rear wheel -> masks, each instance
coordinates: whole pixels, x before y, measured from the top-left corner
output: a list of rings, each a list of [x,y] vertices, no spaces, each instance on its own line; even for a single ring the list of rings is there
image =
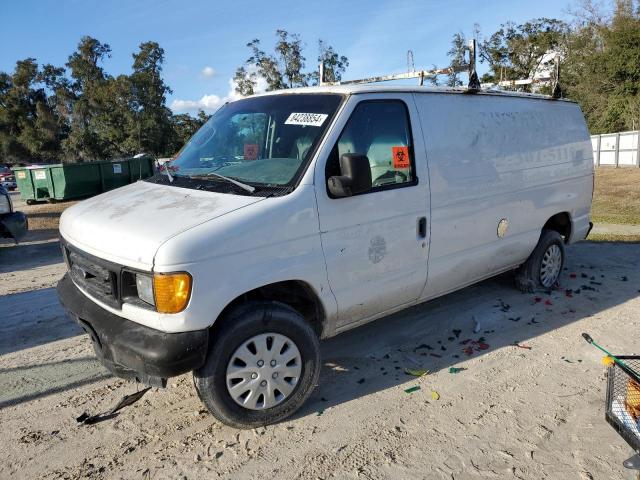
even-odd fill
[[[200,398],[214,416],[223,423],[238,428],[253,428],[277,422],[289,416],[301,407],[311,393],[317,382],[320,370],[319,340],[311,327],[298,312],[286,305],[276,302],[251,302],[235,309],[222,319],[224,323],[213,335],[205,365],[194,372],[194,382]]]
[[[554,287],[558,282],[564,264],[565,256],[565,250],[563,238],[558,232],[551,230],[543,230],[542,234],[536,247],[533,252],[527,260],[519,269],[516,275],[516,284],[521,291],[530,292],[537,288],[543,288],[548,289]]]

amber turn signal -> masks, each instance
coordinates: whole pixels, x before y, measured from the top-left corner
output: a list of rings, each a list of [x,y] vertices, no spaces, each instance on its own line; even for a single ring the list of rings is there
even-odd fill
[[[177,313],[185,309],[190,297],[192,282],[191,276],[184,271],[179,273],[165,274],[154,273],[154,293],[156,310],[161,313]]]

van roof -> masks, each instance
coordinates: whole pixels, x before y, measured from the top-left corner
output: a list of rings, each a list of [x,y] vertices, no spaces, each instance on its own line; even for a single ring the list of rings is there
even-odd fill
[[[289,94],[320,93],[357,94],[390,92],[423,93],[456,94],[468,94],[472,91],[465,87],[443,87],[411,85],[358,84],[348,84],[346,85],[328,85],[309,87],[301,87],[274,91],[257,94],[256,96]],[[483,95],[515,97],[544,100],[561,101],[575,103],[574,101],[565,99],[554,99],[546,95],[509,91],[494,89],[483,89],[485,90],[473,91],[473,95]]]

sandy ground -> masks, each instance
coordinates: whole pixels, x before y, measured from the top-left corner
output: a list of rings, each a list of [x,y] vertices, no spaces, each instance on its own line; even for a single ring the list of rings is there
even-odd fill
[[[0,422],[2,426],[0,478],[248,478],[351,479],[406,478],[463,479],[467,478],[590,479],[634,478],[620,465],[632,451],[604,420],[604,369],[599,352],[579,337],[584,330],[616,353],[638,354],[637,333],[640,322],[640,244],[582,243],[568,248],[568,265],[562,279],[563,287],[581,291],[570,298],[562,291],[522,295],[513,289],[509,276],[499,277],[360,328],[324,342],[322,381],[307,404],[294,418],[280,424],[248,431],[238,431],[217,423],[201,405],[188,374],[171,380],[167,389],[152,389],[141,401],[111,419],[91,426],[79,426],[74,419],[83,412],[95,413],[109,410],[122,396],[136,391],[136,385],[111,377],[94,359],[89,341],[64,314],[56,300],[54,284],[64,271],[56,241],[35,241],[30,244],[0,248],[0,364]],[[488,347],[466,355],[462,342],[469,339],[484,341]],[[405,368],[428,369],[430,374],[417,379],[402,372]],[[480,320],[480,332],[473,333],[473,315]],[[448,372],[451,366],[467,368],[456,375]],[[408,394],[404,390],[416,385],[421,389]],[[516,348],[515,341],[532,349]]]

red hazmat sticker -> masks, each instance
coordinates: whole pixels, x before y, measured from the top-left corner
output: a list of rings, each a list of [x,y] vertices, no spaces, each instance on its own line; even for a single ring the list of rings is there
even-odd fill
[[[392,146],[392,151],[393,165],[394,169],[405,169],[410,167],[409,150],[407,146]]]
[[[256,160],[258,157],[259,148],[258,144],[244,144],[243,154],[244,158],[244,160]]]

